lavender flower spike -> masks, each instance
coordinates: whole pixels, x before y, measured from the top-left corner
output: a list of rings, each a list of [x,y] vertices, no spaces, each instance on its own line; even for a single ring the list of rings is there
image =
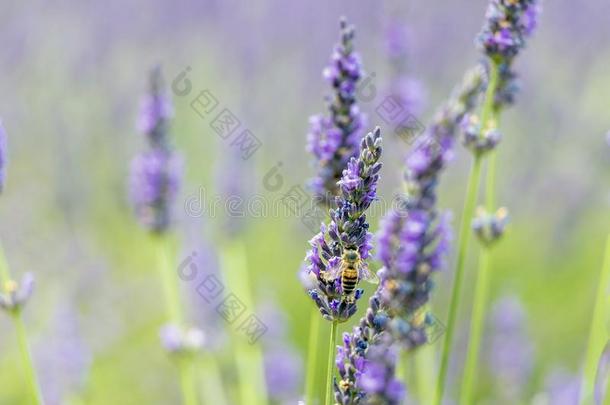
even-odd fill
[[[334,95],[328,99],[329,116],[319,115],[310,117],[310,129],[307,150],[314,155],[317,172],[317,176],[309,183],[318,202],[330,207],[335,196],[340,193],[337,183],[350,159],[357,156],[363,129],[365,125],[365,117],[360,111],[356,103],[356,93],[358,82],[363,75],[360,55],[353,50],[354,27],[348,24],[343,17],[340,21],[340,43],[335,46],[330,65],[323,71],[324,77],[329,81],[334,91]]]
[[[399,404],[404,399],[405,389],[395,378],[393,356],[392,352],[397,344],[406,349],[414,349],[429,340],[428,330],[433,324],[433,319],[424,310],[432,285],[430,275],[442,268],[444,256],[448,250],[449,236],[448,215],[438,215],[436,207],[436,188],[442,171],[451,157],[459,123],[465,114],[473,109],[483,87],[483,71],[479,65],[466,75],[461,85],[455,89],[448,102],[439,109],[432,124],[408,156],[406,161],[405,182],[407,193],[398,198],[399,205],[388,214],[382,225],[378,239],[379,249],[378,256],[385,267],[379,272],[381,283],[369,303],[366,315],[362,318],[351,334],[344,334],[343,346],[339,347],[336,362],[341,380],[335,383],[335,399],[340,404],[376,403]]]
[[[331,221],[328,226],[323,224],[319,233],[310,240],[311,248],[306,257],[308,264],[307,271],[310,277],[315,280],[316,288],[310,289],[309,294],[318,306],[323,317],[330,321],[345,322],[356,312],[356,302],[362,295],[362,289],[356,289],[352,297],[344,294],[340,274],[341,260],[347,249],[357,250],[362,261],[362,266],[366,268],[366,262],[370,255],[372,234],[368,230],[369,226],[365,212],[376,197],[377,184],[381,167],[380,158],[382,150],[380,129],[376,128],[373,133],[369,133],[362,141],[358,158],[351,158],[338,184],[342,194],[335,199],[336,207],[330,211]]]
[[[495,111],[514,102],[515,94],[518,90],[517,75],[512,69],[513,60],[525,46],[528,37],[532,35],[536,27],[541,9],[540,0],[491,0],[486,13],[486,21],[477,39],[478,47],[499,67],[499,81],[494,104]]]
[[[160,68],[156,67],[151,73],[150,84],[150,91],[143,101],[140,116],[138,120],[138,127],[147,137],[149,149],[136,156],[132,161],[130,177],[130,195],[136,216],[144,227],[156,233],[163,233],[171,223],[171,211],[179,189],[182,166],[181,158],[173,150],[169,141],[168,120],[171,115],[171,106],[168,96],[162,91],[163,83]]]

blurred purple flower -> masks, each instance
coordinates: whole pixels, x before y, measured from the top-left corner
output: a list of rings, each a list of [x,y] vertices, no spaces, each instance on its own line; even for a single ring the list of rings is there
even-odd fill
[[[576,405],[579,403],[580,383],[580,377],[577,375],[573,375],[563,370],[558,369],[550,373],[547,377],[545,383],[545,394],[548,404],[557,405]]]
[[[130,177],[130,195],[137,218],[145,228],[158,233],[166,231],[171,223],[171,216],[174,202],[178,192],[182,171],[182,162],[180,157],[176,155],[170,146],[168,130],[168,119],[171,114],[171,108],[168,97],[164,94],[161,72],[159,67],[155,67],[151,72],[150,83],[150,91],[144,100],[139,122],[139,129],[145,132],[148,140],[149,150],[138,155],[132,161]]]
[[[51,323],[53,327],[50,336],[45,336],[36,345],[34,350],[43,394],[46,404],[51,405],[65,404],[71,396],[84,388],[89,369],[92,362],[92,355],[87,345],[79,331],[78,315],[70,303],[66,302],[59,306]]]
[[[182,161],[180,157],[171,152],[159,148],[155,148],[149,151],[141,153],[133,158],[131,167],[130,188],[131,199],[136,215],[142,224],[147,228],[157,232],[161,232],[167,229],[171,222],[171,216],[172,204],[177,196],[180,184],[182,171]]]
[[[386,91],[387,95],[392,97],[399,102],[401,107],[411,114],[416,115],[421,114],[426,103],[427,96],[425,88],[421,81],[409,75],[408,70],[408,64],[410,57],[410,45],[411,34],[408,28],[403,22],[396,18],[392,18],[389,22],[386,32],[386,48],[391,69],[388,90]]]
[[[489,345],[487,359],[489,368],[497,384],[497,391],[505,401],[517,403],[524,399],[524,389],[532,374],[534,363],[534,348],[526,329],[527,325],[526,312],[521,303],[516,297],[509,296],[500,299],[493,306],[489,316],[490,320]]]
[[[287,343],[287,333],[286,326],[288,323],[284,314],[275,303],[270,301],[261,307],[260,314],[261,320],[269,328],[262,338],[262,342],[264,357],[265,378],[270,399],[278,403],[296,403],[300,394],[299,390],[301,385],[303,365],[298,352]]]
[[[512,64],[519,51],[524,48],[528,37],[532,35],[536,28],[541,8],[541,0],[491,0],[487,10],[485,23],[477,38],[478,45],[487,56],[499,66],[499,79],[494,108],[497,110],[512,103],[519,88],[517,81],[517,75],[512,70]]]
[[[358,82],[363,75],[362,66],[360,55],[353,50],[354,28],[342,18],[340,22],[340,43],[335,46],[330,65],[322,71],[324,78],[329,81],[336,93],[328,99],[329,116],[317,115],[310,118],[310,130],[307,137],[307,151],[314,155],[317,172],[316,177],[310,181],[310,186],[315,195],[317,201],[328,207],[339,193],[337,182],[341,177],[342,172],[350,159],[358,154],[358,146],[360,142],[365,124],[365,118],[356,104],[356,92]]]

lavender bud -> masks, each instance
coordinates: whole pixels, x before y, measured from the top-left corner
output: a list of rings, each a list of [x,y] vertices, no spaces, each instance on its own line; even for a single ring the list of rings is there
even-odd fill
[[[162,345],[167,352],[173,355],[191,355],[200,351],[206,342],[205,334],[200,329],[192,327],[190,328],[184,329],[172,324],[167,324],[160,331],[160,336]]]
[[[314,155],[318,175],[310,181],[310,186],[315,195],[315,200],[326,206],[330,206],[340,190],[337,184],[341,177],[343,171],[350,159],[357,156],[359,143],[365,126],[365,117],[360,111],[356,103],[356,93],[358,82],[363,75],[362,65],[360,55],[353,50],[354,27],[347,24],[346,19],[341,19],[340,24],[341,31],[340,42],[336,46],[331,59],[331,64],[324,70],[323,75],[333,87],[334,95],[328,98],[328,104],[329,116],[316,115],[310,118],[310,129],[307,150]]]
[[[23,308],[33,293],[35,281],[33,275],[30,273],[25,273],[22,278],[20,284],[13,280],[10,280],[5,282],[2,290],[0,290],[0,307],[8,312],[18,312]]]
[[[472,227],[479,241],[486,246],[491,246],[497,242],[503,235],[509,220],[508,210],[504,207],[500,208],[493,214],[486,211],[483,207],[478,207],[475,217],[472,222]]]
[[[501,135],[492,119],[485,130],[481,130],[481,124],[478,116],[474,114],[471,114],[464,117],[460,124],[462,132],[462,142],[464,146],[476,155],[482,155],[494,149],[501,140]]]

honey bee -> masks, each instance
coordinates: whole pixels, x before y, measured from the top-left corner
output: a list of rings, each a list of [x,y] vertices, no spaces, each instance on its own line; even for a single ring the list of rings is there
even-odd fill
[[[362,259],[356,247],[347,247],[344,252],[341,258],[341,264],[329,272],[327,279],[330,280],[341,279],[341,284],[343,297],[349,302],[353,302],[356,288],[360,280],[365,280],[375,284],[379,282],[378,278],[375,274],[370,272],[365,262]]]

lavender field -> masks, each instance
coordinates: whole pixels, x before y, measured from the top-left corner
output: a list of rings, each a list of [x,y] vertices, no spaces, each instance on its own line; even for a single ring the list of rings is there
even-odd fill
[[[610,405],[610,24],[610,2],[599,0],[577,3],[564,0],[478,0],[466,2],[217,0],[77,2],[35,0],[0,4],[0,315],[0,405],[229,404]]]

